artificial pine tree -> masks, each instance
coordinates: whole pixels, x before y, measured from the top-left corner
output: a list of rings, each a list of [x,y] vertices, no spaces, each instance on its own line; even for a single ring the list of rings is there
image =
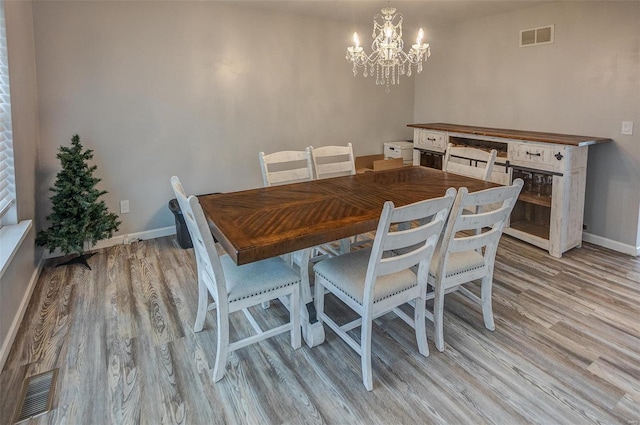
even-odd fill
[[[93,151],[89,149],[84,150],[78,135],[73,135],[71,147],[61,146],[57,157],[61,162],[62,168],[56,176],[55,186],[49,189],[55,194],[51,197],[52,207],[52,213],[46,217],[52,223],[48,229],[39,232],[36,239],[38,245],[47,246],[52,253],[58,246],[64,254],[75,253],[79,254],[64,264],[80,264],[90,269],[86,260],[90,255],[84,254],[84,243],[88,241],[92,245],[103,239],[111,237],[121,224],[116,214],[109,212],[104,201],[97,199],[108,192],[95,189],[96,184],[102,179],[94,177],[93,172],[97,169],[97,165],[89,166],[87,162],[93,158]]]

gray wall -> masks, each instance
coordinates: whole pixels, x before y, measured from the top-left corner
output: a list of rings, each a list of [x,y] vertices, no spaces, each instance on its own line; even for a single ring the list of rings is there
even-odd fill
[[[32,10],[30,2],[5,2],[5,16],[6,22],[12,107],[12,123],[14,146],[18,216],[19,221],[35,217],[35,186],[38,133],[37,105]],[[29,285],[36,276],[40,251],[35,249],[34,237],[35,233],[32,227],[10,265],[0,279],[0,348],[7,341],[12,325],[27,294]]]
[[[57,148],[77,132],[85,146],[94,149],[102,188],[110,192],[105,198],[112,211],[119,211],[118,200],[130,199],[131,213],[122,216],[121,234],[143,231],[173,225],[173,217],[165,206],[172,195],[168,178],[176,173],[191,193],[238,190],[262,186],[257,152],[353,142],[356,156],[382,152],[382,141],[413,137],[406,126],[413,118],[413,79],[406,79],[388,95],[370,79],[354,78],[344,56],[354,29],[352,24],[264,11],[213,2],[34,2],[34,14],[40,120],[40,190],[38,194],[39,226],[49,209],[49,190],[59,166],[55,157]]]
[[[640,2],[559,2],[457,24],[446,28],[432,29],[433,59],[416,81],[414,121],[419,122],[449,122],[461,124],[608,137],[614,139],[615,143],[589,147],[589,153],[585,219],[590,234],[631,247],[640,247],[639,217],[640,213],[640,81]],[[542,26],[555,23],[555,44],[518,48],[518,30]],[[624,136],[620,134],[622,121],[635,121],[634,136]]]
[[[37,65],[40,142],[37,205],[39,228],[49,208],[49,188],[58,169],[56,150],[78,132],[84,144],[93,150],[109,207],[117,212],[119,199],[130,199],[132,212],[124,216],[120,235],[173,225],[173,219],[165,204],[172,197],[167,180],[173,173],[180,176],[190,192],[230,191],[260,186],[258,150],[300,149],[305,146],[353,142],[358,155],[380,152],[382,141],[412,137],[405,123],[435,121],[611,137],[615,143],[590,148],[585,217],[588,233],[627,246],[640,246],[640,103],[640,2],[559,2],[428,30],[434,54],[414,83],[408,78],[388,95],[370,79],[353,78],[343,55],[353,29],[367,35],[371,26],[301,17],[213,2],[54,2],[35,2],[33,8]],[[517,48],[518,30],[555,23],[557,40],[553,45]],[[635,121],[634,136],[619,135],[622,120]]]

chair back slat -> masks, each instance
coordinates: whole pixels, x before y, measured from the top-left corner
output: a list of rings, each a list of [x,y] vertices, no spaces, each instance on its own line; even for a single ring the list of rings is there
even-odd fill
[[[384,241],[382,247],[383,251],[392,251],[406,248],[408,246],[412,246],[421,242],[423,242],[433,234],[433,227],[437,226],[437,222],[430,221],[411,228],[387,233],[387,236]]]
[[[503,203],[505,200],[513,198],[513,191],[516,189],[508,190],[496,190],[489,189],[471,193],[467,193],[461,202],[462,208],[467,208],[476,205],[480,205],[484,206],[496,203]]]
[[[352,175],[352,171],[353,167],[347,160],[346,162],[319,164],[316,165],[316,173],[319,177],[317,178],[327,178],[323,176],[332,175]]]
[[[309,175],[308,169],[304,168],[296,168],[298,169],[293,169],[281,171],[274,171],[269,173],[268,182],[268,186],[274,186],[292,183],[296,183],[305,181],[309,181]]]
[[[502,227],[494,227],[480,234],[458,236],[454,238],[449,242],[448,251],[449,253],[458,252],[462,252],[472,250],[477,250],[498,242],[502,233]]]
[[[439,233],[430,232],[429,237],[425,239],[419,245],[414,243],[415,249],[409,251],[402,254],[389,257],[385,257],[381,258],[376,271],[376,276],[382,276],[386,275],[414,267],[432,256],[439,237]]]
[[[463,175],[468,177],[475,178],[481,180],[485,180],[485,176],[487,175],[485,168],[480,168],[475,166],[453,162],[449,161],[445,171],[460,175]]]
[[[502,205],[497,209],[482,213],[478,213],[472,214],[467,211],[458,218],[455,224],[454,231],[457,232],[474,229],[479,229],[493,226],[497,223],[504,223],[508,217],[511,211],[510,205]]]

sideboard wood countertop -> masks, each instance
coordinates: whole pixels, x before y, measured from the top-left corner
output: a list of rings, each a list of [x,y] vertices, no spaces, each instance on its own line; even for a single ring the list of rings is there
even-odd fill
[[[531,141],[536,142],[559,144],[577,146],[586,146],[596,144],[611,142],[611,139],[598,137],[550,133],[505,129],[481,127],[461,125],[445,123],[427,123],[423,124],[409,124],[408,127],[457,133],[462,133],[492,137]]]

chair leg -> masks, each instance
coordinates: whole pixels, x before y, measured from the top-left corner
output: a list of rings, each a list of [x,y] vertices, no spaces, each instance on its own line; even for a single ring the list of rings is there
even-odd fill
[[[427,342],[426,325],[425,313],[426,305],[426,300],[419,298],[415,299],[414,318],[414,325],[419,353],[426,357],[430,356]]]
[[[434,336],[436,348],[441,352],[444,351],[443,324],[443,320],[444,300],[445,292],[443,288],[439,285],[435,285],[434,296],[434,311],[433,313],[434,319],[435,337]]]
[[[315,294],[314,297],[317,319],[322,324],[322,317],[321,317],[324,312],[324,294],[325,290],[324,287],[318,278],[316,277],[314,286],[314,290]]]
[[[372,319],[371,315],[366,317],[362,317],[361,338],[360,346],[361,352],[361,362],[363,382],[365,388],[369,391],[373,391],[371,359],[371,345],[372,323]]]
[[[217,307],[217,323],[218,327],[217,340],[217,346],[215,362],[213,373],[213,379],[215,383],[224,377],[227,360],[229,352],[229,322],[228,311],[220,306]]]
[[[208,308],[209,295],[208,290],[205,284],[198,278],[198,300],[197,313],[195,322],[194,327],[194,332],[198,332],[202,331],[204,324]]]
[[[293,255],[292,253],[289,253],[281,255],[281,257],[289,266],[293,266],[294,264],[294,260]]]
[[[486,276],[482,279],[481,288],[481,296],[483,316],[485,326],[488,330],[495,331],[495,326],[492,309],[492,276]]]
[[[301,347],[301,334],[300,311],[300,290],[298,285],[295,285],[291,295],[289,304],[290,310],[291,336],[291,342],[292,348],[297,349]]]

